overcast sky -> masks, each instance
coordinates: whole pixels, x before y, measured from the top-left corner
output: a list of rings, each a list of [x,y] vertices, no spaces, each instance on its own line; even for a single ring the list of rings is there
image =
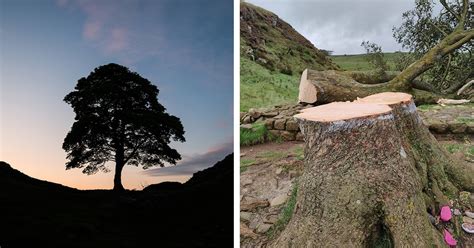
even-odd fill
[[[374,42],[382,46],[383,51],[390,52],[401,50],[401,46],[397,44],[392,35],[392,27],[399,26],[402,20],[402,13],[408,10],[413,9],[415,0],[247,0],[251,3],[273,12],[292,26],[300,33],[312,42],[317,48],[335,51],[334,54],[359,54],[365,52],[360,45],[363,40]]]

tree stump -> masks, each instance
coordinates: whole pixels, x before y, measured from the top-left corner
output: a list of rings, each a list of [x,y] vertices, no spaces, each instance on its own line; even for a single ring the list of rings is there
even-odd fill
[[[385,104],[390,106],[394,115],[398,133],[401,135],[408,154],[413,161],[423,186],[427,205],[429,206],[449,203],[447,197],[453,198],[460,190],[474,191],[474,172],[473,168],[469,168],[464,162],[454,159],[437,141],[426,126],[424,126],[413,102],[411,95],[404,93],[385,92],[369,96],[355,101],[359,103],[370,103]]]
[[[272,246],[277,247],[355,247],[384,245],[388,247],[420,247],[443,246],[442,234],[429,222],[427,206],[445,203],[448,195],[457,193],[458,189],[472,188],[473,184],[472,178],[474,174],[466,174],[468,169],[456,164],[440,146],[422,123],[411,96],[403,93],[384,93],[371,96],[352,102],[338,102],[307,109],[295,116],[305,137],[305,166],[303,174],[299,180],[297,206],[291,220],[277,239],[273,241]]]

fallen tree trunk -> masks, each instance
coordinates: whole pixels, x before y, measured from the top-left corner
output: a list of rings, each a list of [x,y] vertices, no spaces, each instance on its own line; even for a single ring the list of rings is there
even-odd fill
[[[390,93],[366,97],[355,102],[333,103],[307,109],[295,116],[305,137],[305,166],[303,174],[299,180],[297,207],[291,220],[279,237],[271,245],[275,247],[372,247],[382,243],[392,247],[422,247],[443,246],[442,234],[429,222],[427,208],[433,208],[446,203],[449,197],[457,193],[458,189],[473,189],[472,175],[467,169],[457,165],[422,124],[410,95],[401,93]]]
[[[417,103],[435,103],[441,96],[434,93],[418,90],[413,87],[415,83],[415,78],[431,68],[441,59],[445,56],[452,53],[460,47],[474,39],[474,29],[465,25],[469,20],[470,15],[469,11],[470,5],[468,0],[463,0],[462,5],[457,14],[458,23],[451,33],[447,34],[434,46],[429,50],[419,59],[406,68],[392,79],[385,83],[367,85],[359,83],[350,77],[347,73],[332,71],[320,72],[306,69],[302,74],[299,91],[299,102],[314,104],[316,103],[320,104],[338,101],[351,101],[357,99],[357,97],[364,97],[372,94],[390,91],[400,91],[412,94]],[[451,11],[445,1],[440,1],[447,10]],[[453,98],[455,95],[444,95],[443,98]]]
[[[332,70],[324,71],[318,71],[307,69],[303,71],[300,81],[298,101],[303,103],[316,104],[322,104],[339,101],[352,101],[358,98],[367,96],[378,93],[392,91],[403,91],[414,95],[417,104],[426,103],[435,103],[438,99],[446,97],[430,92],[413,88],[408,90],[398,84],[389,83],[369,84],[363,84],[356,81],[346,72]]]

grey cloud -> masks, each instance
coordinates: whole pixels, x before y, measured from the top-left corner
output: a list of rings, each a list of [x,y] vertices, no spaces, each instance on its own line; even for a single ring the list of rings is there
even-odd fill
[[[317,47],[323,49],[332,50],[336,54],[347,54],[364,53],[363,49],[360,45],[363,40],[368,40],[376,43],[382,46],[383,51],[394,51],[401,50],[401,46],[397,44],[392,35],[392,27],[399,26],[402,20],[402,13],[414,7],[414,0],[399,0],[395,1],[383,0],[311,0],[281,0],[277,1],[263,0],[250,0],[249,2],[273,12],[291,25],[299,32],[313,43]]]
[[[208,152],[201,154],[184,156],[183,160],[175,166],[164,167],[160,168],[152,169],[142,172],[150,176],[190,176],[196,172],[212,166],[217,162],[225,158],[225,156],[233,152],[233,140],[221,144],[210,149]]]

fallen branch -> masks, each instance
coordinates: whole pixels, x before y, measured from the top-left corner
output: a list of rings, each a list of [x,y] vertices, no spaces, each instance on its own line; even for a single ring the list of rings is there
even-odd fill
[[[460,95],[467,89],[472,85],[474,84],[474,80],[471,80],[457,91],[457,95]]]
[[[468,103],[470,102],[470,100],[464,99],[457,100],[453,99],[448,99],[442,98],[437,101],[438,104],[443,106],[448,105],[458,105]]]

